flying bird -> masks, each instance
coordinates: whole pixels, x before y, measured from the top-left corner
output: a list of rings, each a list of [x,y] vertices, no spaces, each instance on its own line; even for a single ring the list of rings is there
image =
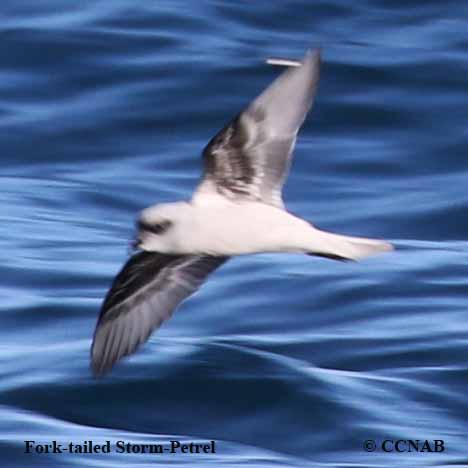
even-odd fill
[[[174,311],[181,302],[196,291],[208,276],[232,256],[265,252],[293,252],[339,260],[358,260],[377,253],[392,250],[391,244],[380,240],[345,236],[319,230],[310,223],[287,211],[282,201],[282,188],[289,169],[297,134],[313,102],[319,80],[320,64],[320,50],[308,51],[301,62],[282,59],[271,59],[269,63],[283,65],[288,67],[257,97],[210,141],[203,151],[204,175],[190,200],[155,205],[143,210],[137,223],[136,252],[127,262],[115,279],[103,303],[94,335],[91,351],[91,366],[95,375],[102,375],[124,356],[133,353]]]

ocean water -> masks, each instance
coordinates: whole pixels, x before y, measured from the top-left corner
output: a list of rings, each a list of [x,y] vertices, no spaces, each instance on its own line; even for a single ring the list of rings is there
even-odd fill
[[[468,466],[468,105],[468,3],[456,1],[340,0],[228,1],[60,1],[2,1],[0,60],[0,428],[1,465],[19,467],[118,466],[391,467]],[[89,348],[102,298],[127,256],[137,212],[152,203],[188,198],[200,176],[200,153],[207,141],[275,77],[278,70],[263,63],[269,55],[300,58],[307,48],[321,46],[323,51],[322,77],[316,102],[300,133],[293,167],[284,192],[287,208],[326,230],[391,240],[397,251],[358,263],[344,263],[298,255],[259,255],[233,259],[225,265],[152,336],[138,353],[118,364],[105,379],[94,380],[89,369]],[[215,454],[25,453],[25,439],[41,444],[73,442],[159,444],[216,441]],[[384,440],[444,440],[444,452],[383,451]],[[376,452],[365,451],[367,440],[376,441]]]

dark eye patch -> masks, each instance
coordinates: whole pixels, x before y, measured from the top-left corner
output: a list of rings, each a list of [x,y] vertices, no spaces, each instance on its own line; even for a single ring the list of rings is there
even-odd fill
[[[139,220],[137,226],[139,230],[146,231],[150,232],[154,234],[159,235],[165,232],[171,227],[173,223],[172,222],[168,220],[164,220],[157,222],[153,223],[149,223],[141,220]]]

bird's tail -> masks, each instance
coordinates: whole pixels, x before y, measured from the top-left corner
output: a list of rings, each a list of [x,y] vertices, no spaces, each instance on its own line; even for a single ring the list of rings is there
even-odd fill
[[[315,238],[317,247],[307,254],[311,255],[325,257],[337,260],[352,260],[357,261],[370,256],[393,250],[392,244],[381,240],[348,236],[340,235],[315,229]]]

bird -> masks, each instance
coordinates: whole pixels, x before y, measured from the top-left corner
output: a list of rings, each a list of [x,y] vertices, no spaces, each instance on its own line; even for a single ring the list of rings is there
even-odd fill
[[[268,63],[287,66],[276,79],[210,140],[202,152],[204,173],[190,200],[158,204],[142,210],[136,224],[135,251],[117,275],[104,299],[98,319],[91,348],[91,370],[96,377],[104,375],[123,357],[134,353],[164,321],[170,317],[181,302],[194,293],[211,274],[233,256],[270,252],[301,253],[335,260],[356,261],[375,254],[392,250],[392,244],[382,240],[341,235],[324,231],[286,209],[282,197],[282,188],[288,174],[298,132],[313,104],[319,81],[321,58],[321,49],[308,50],[301,61],[273,59]]]

